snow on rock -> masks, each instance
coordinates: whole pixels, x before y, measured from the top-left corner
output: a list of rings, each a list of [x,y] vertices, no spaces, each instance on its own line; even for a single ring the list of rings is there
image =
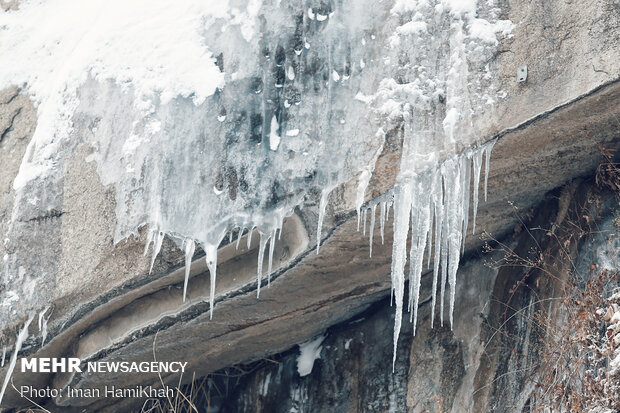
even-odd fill
[[[200,31],[205,22],[227,17],[231,12],[225,2],[203,2],[192,0],[176,2],[138,0],[131,2],[98,0],[85,2],[76,2],[68,0],[33,0],[20,2],[19,10],[0,13],[0,24],[3,41],[0,45],[0,56],[11,61],[0,65],[1,87],[18,84],[31,94],[38,107],[38,124],[26,158],[13,185],[17,190],[34,178],[50,173],[56,159],[59,142],[68,138],[71,131],[71,118],[79,103],[78,89],[89,76],[100,81],[111,80],[125,88],[131,88],[134,95],[134,108],[147,115],[157,100],[164,104],[179,95],[189,97],[198,105],[223,85],[223,76],[217,69],[211,52],[205,47]]]
[[[434,239],[434,284],[441,291],[440,316],[443,323],[444,288],[450,287],[450,322],[458,263],[470,213],[469,189],[474,178],[474,223],[483,150],[486,155],[485,194],[491,145],[484,146],[475,132],[475,114],[499,97],[487,63],[494,54],[498,36],[509,35],[512,23],[498,20],[499,11],[489,2],[453,0],[387,1],[349,0],[312,6],[253,0],[244,2],[182,0],[173,4],[162,0],[126,2],[96,0],[78,3],[67,0],[22,0],[19,10],[0,13],[0,59],[9,59],[11,64],[0,63],[0,88],[15,84],[32,95],[38,110],[38,125],[14,184],[16,200],[7,237],[10,253],[1,269],[10,291],[24,289],[19,270],[34,278],[45,262],[30,260],[28,252],[15,241],[29,217],[61,209],[63,177],[69,160],[81,144],[94,149],[88,160],[95,162],[103,185],[113,185],[116,199],[116,242],[137,234],[140,227],[148,225],[153,264],[167,235],[185,251],[187,268],[198,246],[204,251],[211,275],[210,300],[213,315],[218,246],[233,228],[256,230],[260,237],[257,284],[266,276],[268,285],[277,230],[296,207],[320,192],[317,238],[317,253],[322,239],[321,226],[332,189],[359,177],[356,207],[361,213],[366,188],[384,144],[385,131],[402,124],[404,133],[400,171],[392,199],[381,199],[379,217],[382,242],[390,205],[394,204],[394,241],[392,277],[397,308],[396,343],[403,304],[406,261],[410,260],[410,308],[415,321],[422,260]],[[266,245],[270,244],[267,275],[261,272]],[[372,205],[369,236],[374,236],[376,202]],[[22,312],[38,304],[21,301]],[[413,239],[410,251],[405,250],[409,233]]]
[[[299,345],[299,349],[300,353],[297,359],[297,367],[299,375],[302,377],[309,375],[312,371],[315,360],[320,358],[320,354],[322,349],[321,345],[327,335],[321,335]]]

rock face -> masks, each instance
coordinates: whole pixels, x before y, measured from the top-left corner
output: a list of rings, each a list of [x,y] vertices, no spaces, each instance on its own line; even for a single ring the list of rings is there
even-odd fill
[[[256,298],[256,258],[259,247],[258,235],[238,250],[224,241],[220,247],[215,312],[211,320],[207,301],[210,284],[204,251],[198,249],[192,269],[187,302],[183,302],[184,253],[168,238],[149,276],[150,258],[142,256],[147,230],[116,244],[118,220],[117,188],[103,180],[90,145],[76,145],[68,151],[63,172],[40,188],[40,194],[53,200],[54,209],[44,210],[26,202],[15,220],[13,182],[36,126],[36,111],[24,91],[11,87],[0,92],[0,230],[16,236],[0,246],[1,257],[20,251],[30,252],[27,269],[10,273],[0,281],[0,352],[5,345],[10,355],[17,333],[30,313],[43,313],[48,325],[45,340],[34,322],[20,356],[77,356],[89,361],[152,360],[155,341],[159,360],[186,360],[198,378],[232,365],[255,361],[286,350],[328,329],[321,358],[310,376],[300,379],[295,373],[295,349],[282,355],[280,367],[272,366],[243,377],[229,395],[216,401],[229,411],[290,411],[331,411],[334,406],[355,411],[441,411],[517,411],[527,404],[532,384],[526,377],[505,375],[516,367],[531,364],[537,337],[520,311],[505,327],[518,343],[502,341],[505,336],[493,333],[510,317],[504,306],[519,301],[518,309],[530,309],[531,291],[510,289],[524,276],[517,268],[486,268],[478,255],[483,242],[476,236],[467,237],[466,256],[459,274],[454,332],[445,327],[430,329],[428,303],[424,301],[415,340],[411,340],[411,326],[405,321],[393,374],[391,370],[393,309],[387,307],[390,284],[392,221],[387,225],[384,245],[375,237],[372,259],[368,257],[368,240],[356,231],[355,207],[357,179],[349,180],[333,190],[325,217],[320,255],[315,254],[320,192],[309,184],[309,200],[284,223],[281,244],[277,242],[270,285]],[[592,189],[588,184],[570,184],[564,196],[556,189],[578,177],[592,177],[600,160],[600,146],[615,149],[620,141],[620,13],[614,0],[571,2],[498,1],[500,17],[516,22],[511,37],[502,39],[488,64],[497,69],[497,87],[506,94],[493,108],[476,115],[474,133],[482,142],[497,137],[488,178],[489,201],[480,205],[477,228],[526,253],[533,238],[523,232],[514,238],[512,232],[520,222],[514,207],[526,215],[539,204],[531,225],[549,229],[564,213],[554,197],[570,203]],[[403,152],[404,124],[395,123],[387,133],[364,201],[381,197],[395,185]],[[126,386],[159,383],[157,375],[27,375],[15,372],[13,382],[61,388],[99,388],[111,382]],[[107,84],[80,89],[85,98],[73,121],[83,138],[101,112],[122,117],[122,92]],[[36,401],[62,411],[122,411],[135,407],[136,400],[65,398]],[[243,184],[242,173],[223,168],[215,185],[234,201]],[[539,274],[526,280],[542,296],[553,297],[552,287]],[[10,389],[1,406],[24,407],[24,400]],[[375,133],[357,111],[358,135],[368,138]],[[528,80],[516,83],[516,68],[528,65]],[[9,293],[16,285],[28,294],[17,304]],[[609,229],[613,220],[605,209],[598,222]],[[428,296],[430,276],[423,276],[422,298]],[[89,106],[101,92],[108,100]],[[178,376],[162,377],[166,383],[177,383]],[[320,75],[307,72],[306,84]],[[313,102],[317,107],[326,102],[317,97]],[[247,87],[261,88],[247,78]],[[189,110],[180,101],[176,110]],[[221,97],[229,104],[235,95]],[[380,20],[373,25],[383,34]],[[614,195],[602,196],[611,204]],[[252,129],[238,133],[251,136]],[[360,312],[365,320],[355,322]]]
[[[458,311],[454,331],[446,326],[430,327],[430,299],[419,306],[423,319],[413,338],[411,324],[405,324],[400,340],[394,371],[391,370],[393,309],[386,297],[352,319],[326,329],[322,348],[310,374],[300,378],[297,362],[300,353],[297,347],[257,363],[224,370],[208,377],[199,391],[184,390],[193,395],[198,406],[208,411],[231,412],[322,412],[339,411],[362,412],[517,412],[530,411],[532,392],[539,382],[536,370],[546,362],[541,358],[552,339],[544,321],[557,323],[557,313],[569,277],[587,279],[603,269],[617,269],[620,261],[617,216],[618,195],[592,188],[591,182],[575,181],[561,189],[548,194],[525,225],[504,240],[505,248],[494,244],[493,252],[471,256],[459,271]],[[423,296],[429,296],[430,280],[426,276]],[[524,257],[521,262],[514,261],[516,256]],[[499,265],[510,261],[515,265]],[[527,266],[528,260],[536,266]]]

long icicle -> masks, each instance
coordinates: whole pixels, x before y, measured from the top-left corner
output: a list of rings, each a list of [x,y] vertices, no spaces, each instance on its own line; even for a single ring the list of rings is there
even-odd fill
[[[373,204],[371,208],[371,216],[369,232],[369,255],[370,259],[372,257],[373,241],[374,230],[375,224],[376,208],[377,204]]]
[[[479,187],[481,168],[483,152],[484,154],[484,150],[479,147],[474,153],[473,160],[473,167],[474,171],[473,184],[474,185],[473,192],[473,213],[472,234],[475,234],[477,212],[479,199]]]
[[[496,141],[497,140],[494,140],[486,144],[485,151],[485,165],[484,188],[484,197],[485,203],[487,200],[487,187],[490,165],[490,158],[493,147],[495,145]]]
[[[236,243],[235,248],[237,250],[238,250],[243,233],[245,228],[244,227],[240,227]]]
[[[216,275],[217,265],[217,252],[218,244],[205,244],[206,262],[209,270],[210,276],[210,319],[212,319],[213,315],[215,296]]]
[[[195,245],[194,240],[188,239],[185,242],[185,273],[183,293],[183,302],[187,301],[186,300],[188,282],[191,268],[191,264],[192,260],[195,250]]]
[[[154,243],[153,247],[150,267],[149,271],[149,275],[151,273],[154,265],[155,260],[159,253],[161,249],[164,237],[164,233],[162,231],[156,230],[154,236]]]
[[[273,261],[273,257],[275,246],[276,236],[278,228],[276,227],[273,231],[271,236],[270,239],[269,249],[268,264],[268,287],[270,287],[270,281],[272,270]]]
[[[247,245],[247,249],[250,250],[251,246],[252,237],[253,233],[255,227],[253,227],[248,230]]]
[[[413,195],[412,196],[412,201],[410,209],[411,219],[411,236],[409,258],[409,295],[408,306],[407,308],[410,313],[410,322],[413,322],[413,313],[412,308],[414,301],[413,297],[414,285],[413,279],[415,270],[414,265],[417,254],[418,241],[421,215],[420,216],[419,200],[420,196],[417,190],[417,181],[413,183],[411,183]]]
[[[441,269],[440,303],[440,320],[441,326],[443,326],[444,318],[444,299],[447,280],[448,262],[448,239],[449,235],[448,216],[448,203],[450,198],[454,196],[449,190],[447,180],[445,174],[445,163],[442,167],[442,178],[444,191],[443,204],[443,213],[441,235],[441,253],[440,257]]]
[[[383,200],[380,204],[380,233],[382,246],[384,243],[384,233],[386,216],[386,212],[387,202]]]
[[[464,254],[465,246],[465,237],[468,229],[469,211],[470,192],[471,168],[471,160],[468,153],[462,156],[460,164],[462,181],[462,195],[461,199],[463,214],[463,223],[462,227],[463,229],[461,239],[461,254]]]
[[[431,315],[431,326],[434,326],[434,320],[436,304],[437,288],[439,272],[440,258],[442,240],[443,218],[443,206],[444,198],[442,181],[442,177],[438,168],[434,171],[433,184],[433,200],[435,219],[435,249],[433,271],[432,296]]]
[[[268,240],[268,236],[259,231],[260,238],[259,241],[259,250],[258,254],[257,273],[257,298],[261,297],[260,296],[260,291],[262,278],[263,266],[264,256],[266,244]]]
[[[327,204],[329,197],[333,187],[327,187],[322,190],[319,207],[319,212],[317,234],[317,240],[316,253],[319,254],[321,239],[321,234],[324,217]]]
[[[405,279],[404,274],[404,268],[406,261],[406,246],[409,229],[410,212],[411,204],[411,189],[409,185],[399,185],[395,188],[394,195],[395,212],[394,215],[394,238],[392,260],[392,283],[394,291],[394,299],[396,306],[394,333],[393,372],[395,368],[397,345],[402,321],[402,317]]]
[[[365,208],[362,214],[363,226],[363,234],[365,237],[366,233],[367,219],[368,208]]]
[[[456,277],[459,263],[462,237],[462,230],[461,223],[463,220],[463,209],[459,203],[464,197],[462,193],[464,189],[462,186],[462,180],[460,175],[466,171],[461,171],[462,163],[457,161],[452,164],[452,177],[448,177],[453,181],[452,193],[449,199],[451,203],[448,205],[449,217],[449,225],[450,231],[448,245],[449,250],[448,253],[449,258],[448,267],[448,283],[450,287],[449,314],[450,326],[453,327],[453,316],[456,288]]]

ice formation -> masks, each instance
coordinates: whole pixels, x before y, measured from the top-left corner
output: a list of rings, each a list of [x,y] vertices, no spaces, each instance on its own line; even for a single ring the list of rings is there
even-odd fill
[[[151,270],[167,236],[185,251],[185,298],[192,259],[198,247],[204,251],[211,278],[209,298],[213,315],[218,247],[235,228],[238,246],[242,236],[258,236],[257,296],[265,276],[270,284],[274,246],[284,218],[308,200],[318,200],[317,254],[322,240],[322,224],[332,190],[358,176],[356,207],[361,230],[373,240],[378,212],[381,243],[393,205],[394,231],[392,278],[397,311],[395,346],[402,317],[406,264],[408,260],[411,320],[416,320],[420,279],[425,255],[433,264],[433,288],[439,293],[439,314],[443,324],[446,285],[450,288],[448,319],[452,322],[456,273],[470,214],[475,231],[479,181],[484,163],[484,195],[485,201],[491,144],[483,144],[475,134],[474,115],[492,103],[498,91],[487,63],[498,42],[498,35],[508,35],[513,24],[500,20],[493,0],[397,0],[383,3],[374,0],[314,1],[299,4],[252,0],[245,2],[183,0],[172,4],[161,0],[124,3],[99,0],[77,3],[69,0],[21,1],[19,10],[0,13],[0,56],[10,56],[12,64],[0,64],[0,88],[16,84],[32,96],[38,111],[38,124],[15,182],[16,200],[5,244],[10,252],[1,269],[8,288],[3,299],[13,294],[23,298],[20,271],[38,275],[41,262],[30,261],[18,242],[27,217],[61,210],[63,178],[69,162],[80,145],[90,148],[103,184],[114,186],[116,201],[116,242],[137,234],[140,227],[148,226],[147,250],[152,246]],[[393,193],[364,206],[365,194],[388,131],[399,125],[404,134],[400,170]],[[37,304],[20,301],[22,315]],[[268,254],[267,274],[263,274],[264,253]],[[473,208],[469,211],[471,182],[473,181]],[[42,334],[47,319],[40,318]]]
[[[395,185],[392,196],[387,199],[373,201],[362,210],[361,219],[365,224],[367,212],[371,213],[371,221],[369,235],[370,253],[372,257],[373,232],[375,225],[376,206],[380,206],[379,226],[382,234],[388,217],[386,212],[391,202],[394,204],[394,233],[392,263],[392,288],[396,305],[396,314],[394,336],[395,352],[402,319],[405,283],[405,264],[409,261],[409,295],[408,308],[415,335],[421,278],[424,268],[424,257],[427,256],[427,266],[433,261],[433,270],[431,312],[431,325],[434,321],[437,293],[439,289],[439,312],[442,326],[444,321],[444,296],[447,285],[449,289],[449,320],[452,327],[456,284],[456,274],[467,230],[470,210],[469,205],[473,201],[474,207],[471,212],[474,224],[476,219],[480,179],[479,166],[484,155],[487,165],[495,141],[491,141],[479,147],[468,149],[462,154],[449,158],[432,169],[406,178]]]
[[[312,371],[315,360],[320,358],[320,354],[322,349],[321,345],[326,337],[325,335],[321,335],[299,345],[299,351],[300,353],[297,359],[297,368],[300,378],[310,374]]]
[[[0,390],[0,403],[4,396],[7,387],[9,383],[17,361],[18,354],[21,349],[22,345],[24,341],[28,336],[28,329],[30,325],[34,318],[34,314],[32,314],[27,320],[17,336],[14,346],[13,354],[10,359],[9,364],[2,386]],[[3,355],[3,365],[4,363],[4,353]]]

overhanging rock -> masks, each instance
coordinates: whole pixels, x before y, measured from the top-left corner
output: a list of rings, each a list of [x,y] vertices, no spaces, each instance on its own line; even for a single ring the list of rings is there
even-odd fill
[[[258,237],[254,237],[249,249],[222,244],[214,316],[210,320],[207,300],[209,284],[203,252],[199,252],[189,281],[189,299],[183,304],[183,253],[167,240],[150,276],[149,259],[142,256],[146,234],[114,244],[116,201],[113,188],[102,185],[94,163],[85,162],[93,148],[77,148],[57,186],[49,189],[61,199],[62,209],[43,215],[34,214],[24,222],[21,242],[33,251],[43,251],[40,263],[55,263],[33,289],[30,303],[40,311],[49,305],[45,345],[40,334],[28,340],[19,356],[79,356],[89,360],[153,360],[153,349],[160,360],[186,359],[198,376],[236,363],[249,361],[282,351],[359,312],[378,299],[389,294],[392,228],[389,220],[384,246],[375,238],[372,258],[368,258],[368,239],[358,232],[355,211],[356,179],[338,187],[330,198],[323,228],[323,243],[319,256],[314,253],[318,211],[317,205],[307,205],[286,221],[281,241],[276,243],[275,268],[269,289],[263,284],[260,299],[256,299],[255,261]],[[618,148],[620,123],[620,73],[619,20],[612,1],[569,4],[555,0],[542,5],[511,1],[500,4],[503,15],[517,24],[512,37],[503,40],[491,63],[500,70],[499,82],[507,97],[475,119],[476,133],[485,141],[498,138],[492,156],[487,203],[480,203],[477,228],[499,238],[510,232],[517,222],[511,202],[524,212],[539,202],[545,193],[576,177],[591,175],[600,159],[600,146]],[[0,205],[0,229],[5,233],[13,202],[12,185],[35,122],[34,109],[26,97],[13,89],[4,91],[0,103],[0,151],[2,194]],[[126,386],[160,383],[156,375],[29,375],[14,373],[14,383],[95,388],[113,382]],[[366,195],[366,202],[391,190],[399,170],[403,128],[389,130]],[[7,312],[2,314],[0,344],[11,348],[24,316]],[[107,400],[63,398],[51,402],[64,406],[104,407]],[[516,67],[527,63],[529,77],[525,83],[516,83]],[[477,236],[468,236],[466,251],[473,251],[482,244]],[[18,406],[16,394],[10,389],[2,405]],[[161,377],[171,383],[179,378]]]

